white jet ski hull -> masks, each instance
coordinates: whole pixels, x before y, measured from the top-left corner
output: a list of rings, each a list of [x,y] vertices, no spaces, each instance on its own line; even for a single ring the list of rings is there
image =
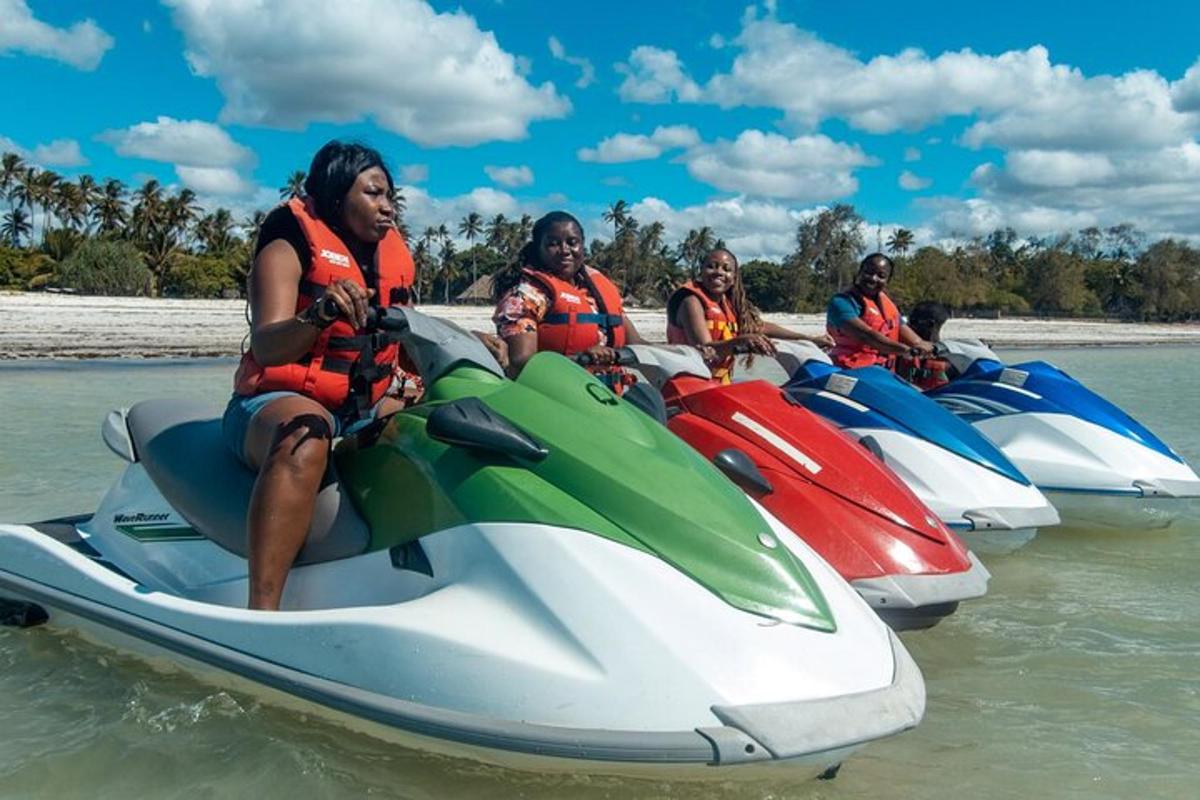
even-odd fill
[[[821,773],[865,743],[915,726],[924,711],[924,685],[919,671],[902,645],[847,583],[776,521],[766,517],[763,525],[803,559],[839,623],[835,634],[775,622],[734,608],[657,557],[600,537],[554,526],[503,523],[464,525],[419,539],[431,575],[400,563],[389,550],[295,568],[289,579],[282,612],[246,611],[245,560],[186,530],[134,463],[93,518],[78,525],[76,539],[32,526],[0,525],[0,598],[30,601],[50,613],[49,625],[78,629],[90,637],[149,658],[167,657],[205,679],[258,687],[411,746],[525,768],[703,777],[728,776],[724,767],[786,767],[798,776]]]
[[[1010,552],[1031,541],[1040,527],[1058,525],[1060,515],[1035,486],[1022,484],[948,451],[927,440],[886,428],[856,429],[844,429],[848,435],[860,440],[868,437],[877,444],[885,462],[946,525],[956,531],[972,549],[987,553]]]
[[[987,436],[1051,499],[1068,527],[1115,529],[1159,529],[1169,527],[1176,519],[1195,511],[1200,493],[1200,479],[1187,463],[1177,461],[1103,427],[1071,415],[1027,412],[997,416],[973,422],[974,427]]]

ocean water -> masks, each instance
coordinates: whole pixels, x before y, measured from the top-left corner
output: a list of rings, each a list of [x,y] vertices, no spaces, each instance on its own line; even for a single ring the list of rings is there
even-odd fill
[[[413,752],[268,703],[252,694],[217,690],[185,673],[161,669],[63,633],[0,628],[0,797],[393,797],[414,800],[439,797],[614,798],[640,797],[817,798],[1193,798],[1200,792],[1200,523],[1194,516],[1158,532],[1048,531],[1014,554],[984,557],[993,576],[988,597],[967,604],[935,629],[902,635],[927,678],[928,708],[920,728],[867,748],[847,762],[836,781],[797,783],[770,777],[754,782],[696,784],[524,773]],[[98,438],[104,412],[148,396],[189,395],[223,403],[230,386],[231,360],[193,362],[43,363],[0,366],[0,520],[23,521],[91,510],[121,467]],[[1194,464],[1200,463],[1195,403],[1200,391],[1197,350],[1159,347],[1009,353],[1010,361],[1044,357],[1067,370],[1147,424]]]

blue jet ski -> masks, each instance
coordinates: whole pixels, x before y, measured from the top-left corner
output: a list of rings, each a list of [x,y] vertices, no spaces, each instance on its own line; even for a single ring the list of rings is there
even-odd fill
[[[882,367],[847,369],[836,367],[820,349],[808,342],[776,342],[779,362],[790,376],[783,386],[793,400],[830,421],[877,454],[946,524],[958,532],[974,547],[1012,549],[1032,539],[1038,528],[1059,524],[1059,514],[1044,495],[999,448],[973,428]]]
[[[979,340],[945,340],[939,343],[939,356],[949,361],[955,376],[947,385],[927,392],[928,396],[966,421],[991,440],[1054,502],[1065,522],[1093,527],[1168,527],[1186,505],[1180,499],[1200,497],[1200,478],[1179,454],[1139,422],[1061,370],[1042,360],[1008,365]]]

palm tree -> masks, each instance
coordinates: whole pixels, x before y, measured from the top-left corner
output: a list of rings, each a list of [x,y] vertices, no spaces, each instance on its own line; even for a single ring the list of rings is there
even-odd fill
[[[102,196],[102,189],[91,175],[83,174],[76,179],[76,185],[79,192],[83,218],[82,223],[85,228],[85,232],[90,232],[91,226],[90,220],[92,219],[95,206]]]
[[[463,236],[470,245],[483,231],[484,226],[482,216],[478,213],[473,211],[463,218],[458,227],[459,234]],[[476,253],[472,250],[471,258],[472,276],[472,281],[471,285],[473,286],[477,280],[477,260]]]
[[[904,256],[913,245],[914,235],[912,231],[904,228],[896,228],[887,241],[887,245],[888,251],[894,255]]]
[[[258,232],[264,222],[267,215],[265,211],[260,209],[255,211],[241,222],[241,227],[248,240],[252,241],[257,238]]]
[[[417,240],[412,253],[416,275],[414,282],[416,290],[416,295],[413,302],[419,302],[419,298],[423,295],[426,282],[429,278],[433,267],[429,246],[429,240],[423,236]],[[427,228],[426,233],[434,229]]]
[[[7,212],[3,218],[3,223],[0,227],[0,233],[9,243],[14,248],[20,247],[20,241],[22,237],[30,235],[33,230],[28,216],[22,208],[18,206]]]
[[[614,231],[614,242],[619,234],[620,229],[626,226],[629,218],[628,212],[629,210],[628,204],[622,199],[618,199],[610,208],[603,213],[602,218],[613,225]]]
[[[444,296],[444,304],[449,305],[450,301],[450,288],[452,283],[457,276],[457,266],[455,260],[455,248],[453,242],[448,236],[444,240],[439,254],[440,266],[437,277],[443,282]]]
[[[397,229],[407,229],[404,223],[404,216],[407,206],[407,201],[400,186],[393,186],[389,196],[393,211],[393,215]],[[406,230],[404,236],[408,239]]]
[[[219,208],[201,218],[195,225],[196,235],[205,253],[210,255],[221,256],[227,255],[237,242],[234,232],[234,222],[229,209]]]
[[[498,213],[488,222],[486,230],[487,236],[485,243],[490,247],[497,250],[502,250],[506,238],[508,234],[508,221],[504,214]]]
[[[280,199],[284,201],[303,196],[304,192],[304,185],[306,178],[306,172],[303,170],[297,170],[290,174],[285,183],[279,190]]]
[[[64,227],[74,231],[84,226],[87,220],[89,208],[84,192],[78,184],[63,180],[56,185],[54,203],[55,216],[63,223]]]
[[[133,207],[130,222],[130,234],[136,239],[145,238],[160,224],[162,216],[163,196],[161,184],[155,179],[149,179],[137,190],[133,194]]]
[[[98,232],[102,235],[113,234],[127,222],[127,211],[124,197],[125,193],[125,186],[117,179],[107,179],[100,191],[100,195],[92,207],[92,216],[98,227]]]
[[[42,206],[42,238],[44,239],[46,230],[50,227],[50,221],[51,207],[55,204],[58,184],[61,180],[59,175],[49,170],[41,170],[31,167],[26,170],[28,176],[26,192],[30,206]]]
[[[9,194],[22,171],[26,168],[20,155],[10,152],[4,152],[0,159],[0,194],[11,200]]]

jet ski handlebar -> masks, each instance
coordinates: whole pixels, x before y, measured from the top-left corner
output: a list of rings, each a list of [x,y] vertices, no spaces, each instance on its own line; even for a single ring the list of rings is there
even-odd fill
[[[386,307],[370,307],[367,313],[367,329],[373,331],[379,330],[394,333],[402,333],[408,330],[410,326],[408,319],[403,312]]]
[[[619,366],[634,366],[639,363],[637,355],[632,349],[625,347],[615,348],[618,357],[612,364]],[[596,359],[588,352],[581,352],[571,357],[578,364],[585,367],[591,366],[596,363]]]

